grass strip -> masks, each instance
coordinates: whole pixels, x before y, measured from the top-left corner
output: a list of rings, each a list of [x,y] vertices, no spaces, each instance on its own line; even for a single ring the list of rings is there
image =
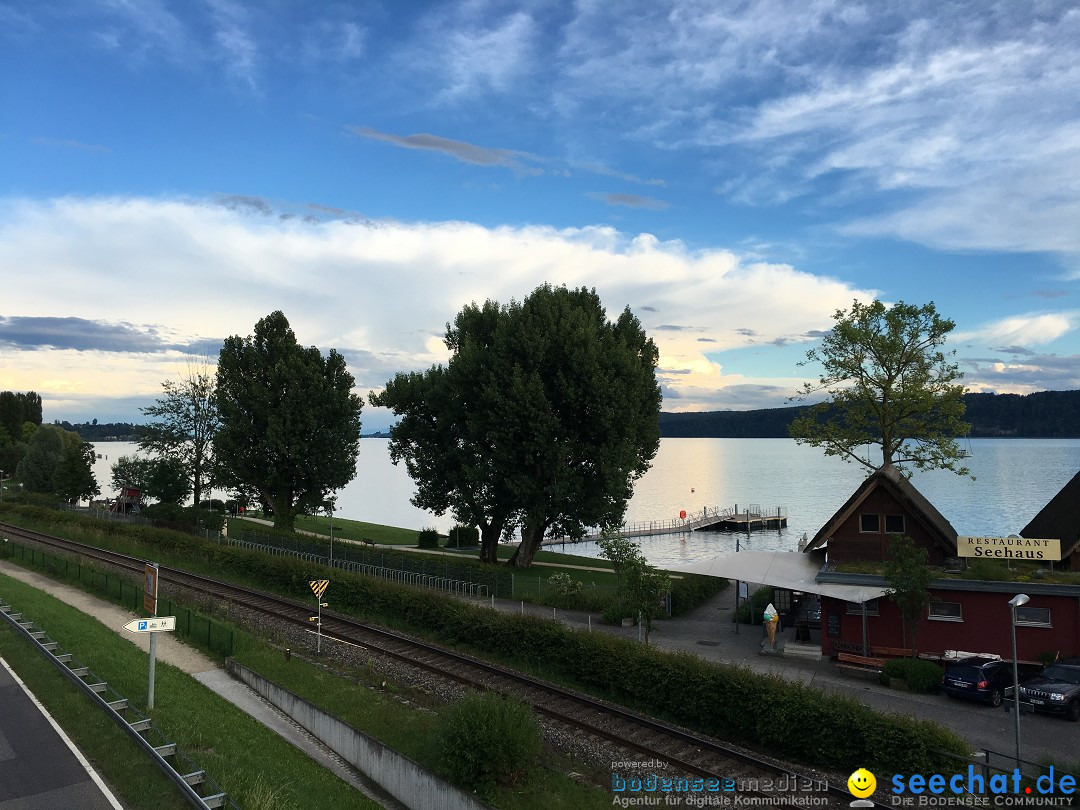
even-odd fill
[[[118,692],[154,719],[156,725],[246,810],[313,810],[317,808],[379,808],[378,804],[370,800],[257,721],[180,670],[160,660],[156,665],[155,710],[146,712],[148,658],[146,654],[95,619],[42,592],[9,577],[0,575],[0,591],[6,600]],[[157,791],[147,798],[137,783],[153,770],[134,744],[128,741],[130,748],[118,762],[98,749],[84,751],[103,775],[132,806],[151,808],[172,806],[159,803]],[[20,646],[40,658],[42,667],[53,668],[40,654],[9,630],[1,641],[6,659],[9,647],[17,660]],[[82,747],[82,718],[64,720],[58,712],[58,722]],[[85,702],[91,714],[99,714],[100,722],[125,735],[70,684],[65,687]],[[28,677],[11,663],[33,690],[39,678],[33,670],[27,670]],[[135,764],[136,781],[132,781],[122,765],[128,760]],[[52,710],[48,701],[39,694],[41,701]]]
[[[235,627],[237,660],[433,771],[440,772],[440,753],[437,743],[440,718],[447,705],[426,692],[385,683],[377,673],[366,667],[333,670],[307,661],[297,654],[286,662],[280,647]],[[528,779],[513,786],[500,788],[486,798],[496,806],[508,810],[572,809],[610,807],[610,795],[606,789],[609,768],[572,776],[571,772],[588,770],[548,747]],[[134,652],[134,676],[126,678],[123,685],[99,664],[116,658],[110,650],[98,647],[101,656],[87,655],[63,645],[118,691],[144,707],[147,687],[146,655],[94,620],[24,584],[0,574],[0,590],[11,603],[18,597],[20,610],[60,642],[59,631],[52,630],[54,618],[58,627],[64,626],[57,615],[71,613],[104,629],[114,642]],[[160,719],[164,704],[171,703],[162,673],[166,668],[214,698],[218,697],[178,670],[159,662],[157,671],[155,721],[235,798],[237,794],[218,776],[218,771],[242,771],[248,766],[237,763],[206,764],[193,753],[218,752],[219,744],[206,740],[196,728],[185,729],[195,741],[194,748],[183,743],[172,729],[177,719]],[[247,810],[253,807],[274,810],[293,807],[289,796],[279,796],[271,784],[256,780],[247,795],[255,799],[237,800]],[[39,594],[56,609],[41,610],[30,594]]]

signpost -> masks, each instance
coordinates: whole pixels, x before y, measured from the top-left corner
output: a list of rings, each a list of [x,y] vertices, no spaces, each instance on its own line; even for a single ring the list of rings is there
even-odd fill
[[[156,617],[145,619],[136,619],[129,622],[125,625],[123,629],[133,633],[145,633],[166,632],[175,630],[176,620],[175,616],[167,617]]]
[[[326,590],[329,584],[329,580],[318,580],[314,581],[309,581],[309,586],[314,594],[317,602],[318,612],[316,617],[310,617],[309,620],[316,621],[317,627],[317,653],[321,653],[321,608],[327,605],[321,601],[322,597]]]
[[[144,609],[155,618],[157,613],[158,579],[159,569],[157,563],[147,563],[145,569]],[[154,705],[155,668],[156,660],[156,633],[151,632],[149,647],[149,679],[147,709],[152,710]]]

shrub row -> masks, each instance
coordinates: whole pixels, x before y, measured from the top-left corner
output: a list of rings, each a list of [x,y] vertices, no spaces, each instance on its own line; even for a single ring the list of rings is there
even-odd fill
[[[531,668],[539,663],[592,691],[604,694],[719,738],[748,744],[809,765],[843,770],[857,763],[866,767],[904,773],[941,771],[953,764],[939,753],[965,754],[968,747],[957,735],[933,723],[895,714],[880,714],[849,697],[830,694],[774,676],[761,676],[744,667],[712,664],[690,654],[668,653],[600,633],[573,630],[546,619],[480,608],[429,592],[335,571],[327,597],[334,608],[397,622],[449,644],[463,644]],[[299,599],[309,599],[307,581],[326,576],[326,570],[306,562],[220,545],[179,534],[163,532],[151,541],[175,553],[183,550],[212,564],[216,570],[259,580],[263,586]],[[150,539],[145,528],[116,525],[102,531]]]
[[[891,678],[897,678],[906,681],[909,689],[914,692],[933,694],[939,692],[943,672],[942,668],[935,662],[926,660],[905,658],[886,661],[882,668],[881,677],[883,683],[888,684]]]

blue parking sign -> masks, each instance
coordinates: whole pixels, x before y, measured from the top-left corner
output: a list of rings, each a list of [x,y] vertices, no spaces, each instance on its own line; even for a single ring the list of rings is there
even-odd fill
[[[138,625],[138,630],[143,631],[147,630],[148,622],[146,621],[140,621]]]

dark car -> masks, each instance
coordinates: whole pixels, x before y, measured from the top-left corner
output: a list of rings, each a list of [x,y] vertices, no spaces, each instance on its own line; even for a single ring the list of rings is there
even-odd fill
[[[1080,658],[1070,658],[1050,665],[1037,677],[1032,679],[1021,686],[1021,700],[1032,703],[1037,711],[1062,714],[1071,721],[1080,721]]]
[[[1013,662],[982,656],[973,656],[956,661],[948,666],[942,678],[941,688],[944,693],[953,698],[965,698],[987,702],[996,707],[1001,705],[1007,688],[1013,685]],[[1036,664],[1017,663],[1019,682],[1023,684],[1039,674],[1042,668]]]

